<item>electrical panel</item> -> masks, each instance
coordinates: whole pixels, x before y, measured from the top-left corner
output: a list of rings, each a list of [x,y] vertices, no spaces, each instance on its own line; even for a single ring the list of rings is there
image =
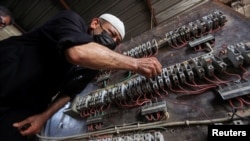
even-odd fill
[[[136,58],[155,56],[160,60],[163,65],[162,73],[156,77],[152,78],[148,78],[131,72],[125,72],[107,71],[101,72],[95,84],[105,84],[93,90],[77,95],[64,112],[67,116],[78,119],[83,120],[86,132],[72,137],[76,139],[80,138],[90,141],[161,141],[174,139],[173,135],[180,135],[182,131],[204,131],[201,125],[218,124],[227,119],[228,114],[232,111],[223,111],[226,109],[248,109],[250,102],[250,87],[249,75],[250,53],[250,36],[241,36],[239,41],[233,38],[224,36],[238,36],[226,33],[232,33],[233,22],[244,25],[235,20],[225,9],[221,10],[211,6],[209,12],[201,14],[196,9],[196,18],[190,18],[190,13],[182,17],[185,21],[182,25],[178,24],[168,28],[165,32],[161,31],[161,37],[149,33],[151,38],[147,39],[133,46],[126,50],[121,51],[122,54]],[[221,117],[221,119],[212,123],[213,117]],[[250,116],[249,112],[245,112],[240,116]],[[250,28],[246,28],[246,33],[249,33]],[[165,25],[161,28],[167,28]],[[231,118],[234,119],[233,113]],[[156,28],[155,32],[159,32]],[[224,41],[225,37],[228,41]]]

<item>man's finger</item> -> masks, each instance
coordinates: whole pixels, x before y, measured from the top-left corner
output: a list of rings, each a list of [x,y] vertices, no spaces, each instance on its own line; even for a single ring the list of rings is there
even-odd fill
[[[20,130],[25,130],[31,126],[31,124],[27,122],[23,121],[21,122],[15,123],[12,125]]]
[[[22,126],[20,126],[22,127],[18,129],[22,131],[23,131],[29,128],[31,125],[29,122],[28,124],[26,124]]]

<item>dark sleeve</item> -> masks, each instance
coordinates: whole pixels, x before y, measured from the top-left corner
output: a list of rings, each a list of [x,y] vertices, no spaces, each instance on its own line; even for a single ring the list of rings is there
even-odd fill
[[[66,79],[65,79],[61,89],[61,92],[66,94],[70,96],[72,98],[77,94],[79,94],[87,85],[88,84],[95,78],[99,71],[81,67],[79,66],[72,66],[72,67],[68,74],[67,75]]]
[[[56,42],[58,48],[60,49],[64,49],[77,45],[84,44],[90,42],[94,41],[93,40],[91,36],[87,34],[87,29],[88,27],[80,15],[79,15],[73,11],[69,10],[67,10],[58,14],[52,19],[45,24],[41,29],[43,34],[48,38],[54,42]]]

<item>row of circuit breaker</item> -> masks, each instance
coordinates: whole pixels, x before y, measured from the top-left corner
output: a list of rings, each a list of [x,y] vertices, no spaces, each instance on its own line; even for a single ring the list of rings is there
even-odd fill
[[[153,132],[151,133],[141,133],[129,135],[118,136],[113,137],[109,137],[103,138],[99,137],[99,139],[92,139],[88,141],[164,141],[164,138],[161,132]]]
[[[166,32],[166,37],[167,45],[171,47],[177,47],[187,42],[192,40],[216,31],[222,27],[224,26],[227,21],[226,17],[222,12],[217,10],[210,14],[202,17],[202,18],[197,20],[193,22],[191,22],[176,29],[167,33]]]
[[[116,104],[116,102],[121,101],[125,101],[131,99],[135,99],[142,95],[147,94],[154,94],[159,91],[163,89],[167,90],[174,86],[180,85],[187,81],[191,82],[197,79],[201,79],[206,76],[213,76],[217,72],[222,72],[226,70],[230,66],[237,68],[244,64],[249,65],[250,55],[250,47],[243,43],[239,43],[235,46],[231,45],[227,46],[227,58],[221,58],[211,53],[208,53],[198,57],[189,59],[189,60],[169,66],[170,67],[163,68],[162,74],[154,78],[147,79],[144,76],[136,75],[131,78],[120,83],[115,84],[108,87],[100,89],[93,91],[86,95],[82,96],[77,96],[73,102],[71,106],[72,110],[78,113],[85,110],[95,107],[106,105],[110,103]],[[231,63],[223,61],[226,59],[230,60]]]
[[[172,31],[168,32],[165,34],[165,38],[159,41],[155,39],[149,40],[127,51],[123,52],[124,55],[129,56],[136,58],[151,56],[155,55],[161,47],[183,47],[187,45],[189,47],[194,49],[198,46],[203,46],[202,42],[203,43],[210,42],[214,43],[215,39],[210,33],[217,31],[223,27],[227,21],[226,17],[221,11],[217,10],[216,10],[209,14],[201,18],[182,26],[177,28]],[[100,81],[105,81],[109,79],[111,75],[105,72],[100,74],[98,78],[97,83],[100,83]]]
[[[221,11],[217,10],[215,10],[215,11],[195,21],[191,22],[186,25],[179,27],[172,31],[170,31],[165,34],[166,38],[165,37],[163,42],[165,47],[165,45],[172,47],[177,47],[182,45],[188,42],[188,41],[192,41],[203,36],[216,31],[222,27],[224,26],[227,21],[226,17]],[[162,46],[158,47],[158,43],[157,43],[156,39],[152,39],[152,41],[148,41],[137,46],[123,53],[125,55],[137,58],[146,57],[144,56],[149,56],[156,53],[158,48]],[[196,43],[198,42],[194,42],[188,46],[193,47],[198,44]],[[208,38],[210,37],[212,36],[208,36]]]

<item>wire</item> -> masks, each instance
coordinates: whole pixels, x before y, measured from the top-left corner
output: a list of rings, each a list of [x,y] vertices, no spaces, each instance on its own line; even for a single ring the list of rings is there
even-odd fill
[[[230,121],[232,120],[231,117],[225,116],[227,117],[213,119],[205,120],[194,120],[188,121],[190,120],[171,122],[162,121],[158,121],[151,123],[146,123],[142,124],[138,123],[134,125],[127,125],[129,126],[124,125],[119,127],[117,126],[108,129],[86,133],[71,136],[61,137],[47,137],[40,135],[42,134],[37,134],[37,137],[41,139],[48,140],[55,140],[59,141],[64,140],[74,140],[85,139],[89,138],[93,136],[98,136],[110,134],[127,132],[141,130],[155,129],[159,128],[168,127],[180,126],[201,125],[205,125],[213,123],[224,122]],[[249,112],[245,112],[243,116],[245,117],[250,116]],[[239,119],[239,117],[233,117],[233,119]]]

